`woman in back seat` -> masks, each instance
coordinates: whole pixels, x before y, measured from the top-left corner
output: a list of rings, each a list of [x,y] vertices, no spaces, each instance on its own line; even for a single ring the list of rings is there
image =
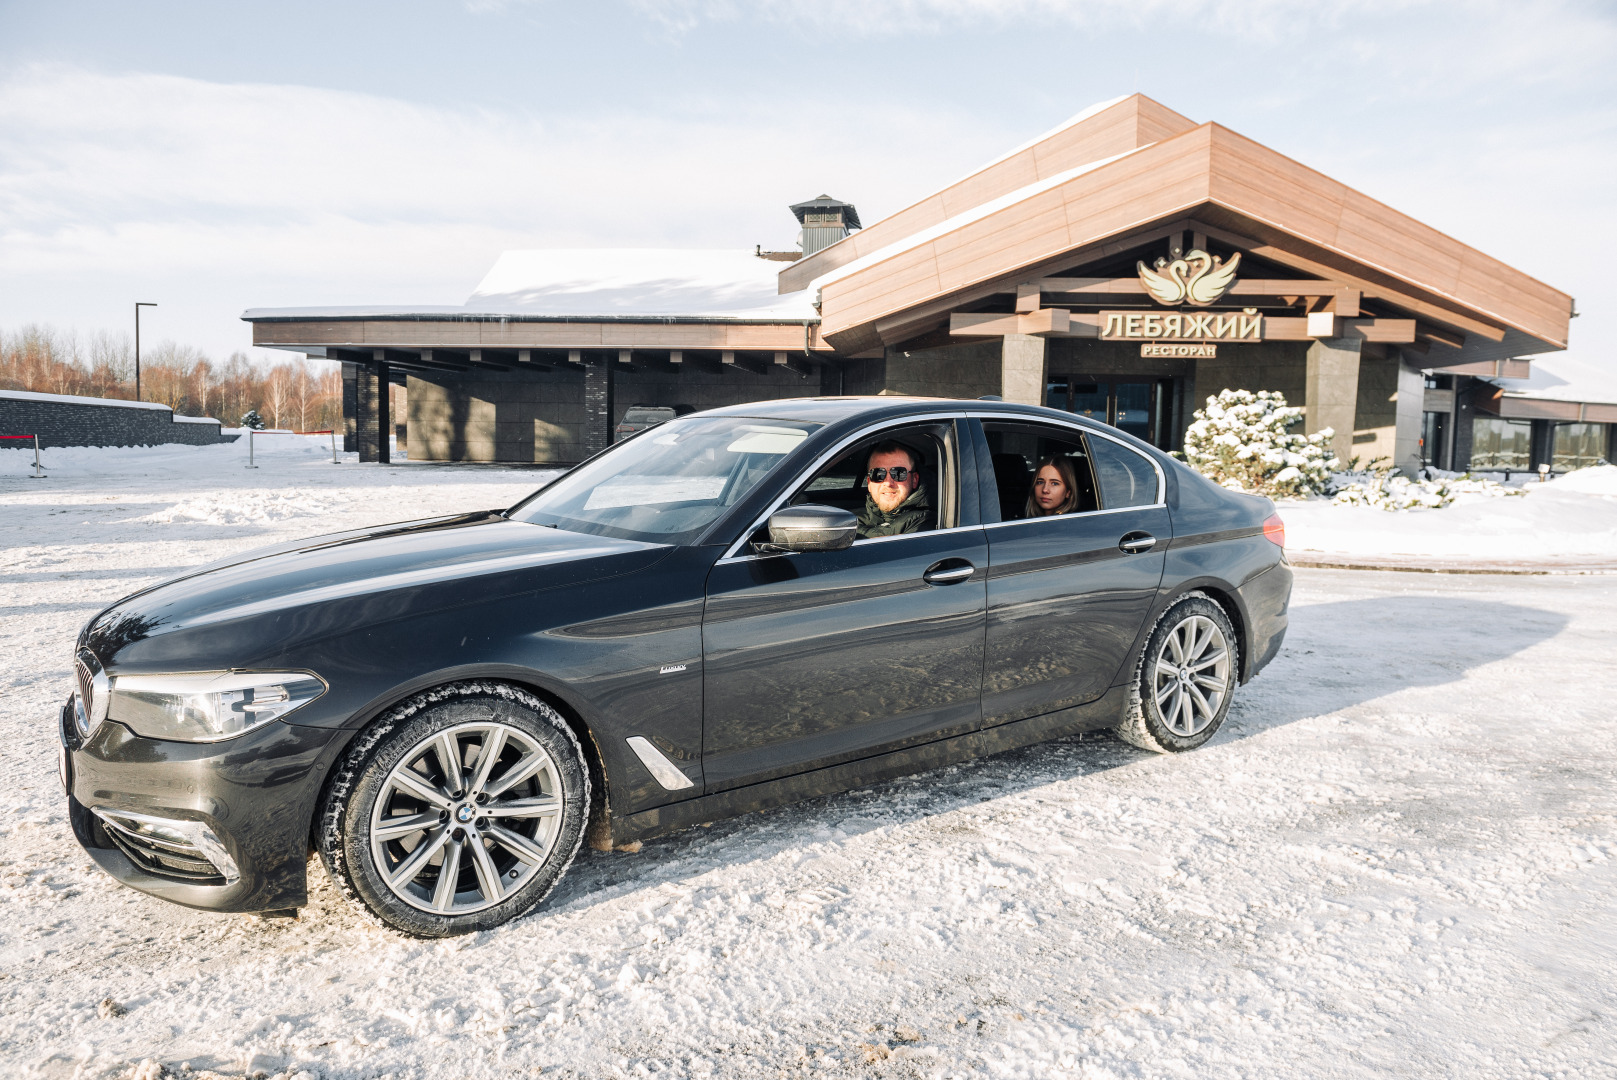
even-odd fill
[[[1070,513],[1077,505],[1079,493],[1075,468],[1067,456],[1050,456],[1043,459],[1036,469],[1027,500],[1025,516],[1030,518]]]

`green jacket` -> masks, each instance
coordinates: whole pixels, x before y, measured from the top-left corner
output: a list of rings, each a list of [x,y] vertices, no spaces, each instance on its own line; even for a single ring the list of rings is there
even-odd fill
[[[863,511],[858,516],[859,525],[858,538],[885,537],[920,531],[926,528],[931,512],[928,495],[924,487],[918,486],[905,501],[891,512],[884,512],[878,508],[868,493]]]

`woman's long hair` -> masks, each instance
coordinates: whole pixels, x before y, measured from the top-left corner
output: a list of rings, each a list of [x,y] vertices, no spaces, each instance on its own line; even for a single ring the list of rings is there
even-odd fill
[[[1051,455],[1041,460],[1035,468],[1032,481],[1036,482],[1039,473],[1046,467],[1054,467],[1059,474],[1066,488],[1066,496],[1058,506],[1048,511],[1044,510],[1038,503],[1036,497],[1036,487],[1031,482],[1024,515],[1029,518],[1044,516],[1052,516],[1071,512],[1077,504],[1079,495],[1075,468],[1067,456]]]

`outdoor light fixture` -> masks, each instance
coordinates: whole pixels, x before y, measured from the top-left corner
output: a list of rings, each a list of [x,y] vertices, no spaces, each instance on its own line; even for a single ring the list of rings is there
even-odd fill
[[[136,401],[142,401],[140,371],[140,308],[148,306],[152,307],[159,306],[154,302],[135,302],[135,367]]]

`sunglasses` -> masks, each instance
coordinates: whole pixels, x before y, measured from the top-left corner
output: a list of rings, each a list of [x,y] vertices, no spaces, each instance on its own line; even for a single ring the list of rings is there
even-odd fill
[[[870,482],[881,483],[890,477],[894,482],[902,483],[912,476],[916,474],[915,470],[904,467],[895,467],[887,468],[877,467],[868,470],[866,476]]]

